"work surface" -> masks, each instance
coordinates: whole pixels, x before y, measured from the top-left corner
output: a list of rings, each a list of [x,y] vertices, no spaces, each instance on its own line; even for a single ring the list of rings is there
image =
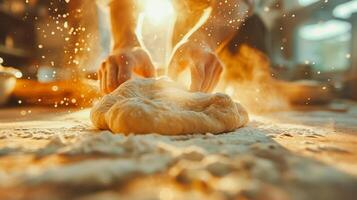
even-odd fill
[[[21,107],[8,109],[0,109],[0,199],[45,199],[49,200],[72,199],[88,200],[97,199],[161,199],[165,200],[176,199],[273,199],[281,200],[290,199],[354,199],[357,195],[357,104],[349,102],[342,102],[325,109],[314,109],[276,112],[259,116],[252,116],[251,122],[245,127],[234,132],[218,135],[207,134],[201,135],[174,136],[170,137],[157,135],[135,136],[114,135],[109,132],[95,130],[89,120],[89,110],[71,111],[58,109]]]

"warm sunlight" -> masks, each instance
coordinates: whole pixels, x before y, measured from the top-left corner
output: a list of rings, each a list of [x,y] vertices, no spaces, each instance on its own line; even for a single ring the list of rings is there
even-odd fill
[[[145,0],[143,1],[144,5],[144,10],[145,16],[147,16],[152,23],[157,25],[163,23],[170,17],[171,17],[174,12],[174,9],[171,1],[169,0]]]

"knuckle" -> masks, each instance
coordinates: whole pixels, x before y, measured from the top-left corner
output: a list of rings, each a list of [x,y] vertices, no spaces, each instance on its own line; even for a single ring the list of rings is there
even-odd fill
[[[120,54],[111,55],[108,57],[108,61],[112,64],[118,63],[119,64],[120,64],[126,61],[127,59],[128,61],[128,57],[126,53],[118,53]]]
[[[121,53],[117,55],[116,58],[120,61],[124,61],[128,60],[129,56],[127,53]]]
[[[108,57],[108,61],[111,63],[115,63],[116,61],[116,56],[112,55]]]
[[[99,71],[103,70],[105,68],[106,62],[107,61],[103,61],[100,65],[99,69],[97,70]]]
[[[111,62],[108,62],[104,65],[103,66],[101,69],[102,72],[104,72],[108,71],[112,68],[113,64],[112,66]]]

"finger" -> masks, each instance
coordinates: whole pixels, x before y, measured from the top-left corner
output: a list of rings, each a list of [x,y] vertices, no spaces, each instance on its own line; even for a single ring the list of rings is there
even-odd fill
[[[101,66],[104,66],[104,62],[103,62],[100,67],[97,73],[98,73],[99,87],[100,91],[103,91],[102,84],[103,80],[102,82],[103,76],[102,71],[103,67]]]
[[[173,80],[177,80],[178,76],[188,67],[189,63],[183,58],[179,55],[175,55],[169,65],[168,72],[169,78],[170,76]]]
[[[118,67],[115,61],[111,59],[109,59],[109,62],[106,67],[106,73],[107,71],[106,78],[107,89],[110,93],[118,87],[117,73],[118,75]]]
[[[210,86],[213,78],[213,72],[214,72],[217,61],[214,56],[210,56],[207,60],[207,61],[204,66],[205,66],[204,69],[205,76],[203,82],[201,91],[204,92],[208,92]]]
[[[103,84],[102,85],[103,89],[101,89],[105,92],[104,93],[108,94],[109,93],[107,87],[107,83],[106,85],[107,81],[107,71],[105,68],[103,71],[103,80],[102,78]]]
[[[106,93],[105,91],[106,85],[105,70],[105,69],[107,62],[104,62],[103,61],[102,66],[100,70],[101,76],[101,91],[105,93]]]
[[[118,84],[120,85],[122,84],[131,78],[132,74],[132,67],[130,63],[131,62],[126,62],[122,63],[119,67],[118,80]]]
[[[219,81],[221,75],[223,71],[223,65],[222,63],[218,61],[215,66],[214,69],[212,76],[212,80],[210,85],[208,89],[207,88],[207,92],[212,92],[214,88],[215,88]]]
[[[191,83],[190,90],[194,92],[201,91],[204,78],[205,78],[203,66],[201,65],[191,66]]]
[[[215,63],[208,64],[212,66],[207,66],[206,69],[209,70],[205,72],[205,77],[203,81],[201,91],[204,92],[208,92],[210,88],[210,86],[212,83],[213,79],[214,67]]]

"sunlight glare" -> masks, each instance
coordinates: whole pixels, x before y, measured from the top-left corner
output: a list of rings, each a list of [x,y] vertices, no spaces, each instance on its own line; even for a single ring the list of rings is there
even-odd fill
[[[154,24],[157,25],[164,23],[169,18],[174,14],[174,9],[171,1],[169,0],[148,0],[144,1],[144,13],[147,18],[148,16],[149,21]]]

